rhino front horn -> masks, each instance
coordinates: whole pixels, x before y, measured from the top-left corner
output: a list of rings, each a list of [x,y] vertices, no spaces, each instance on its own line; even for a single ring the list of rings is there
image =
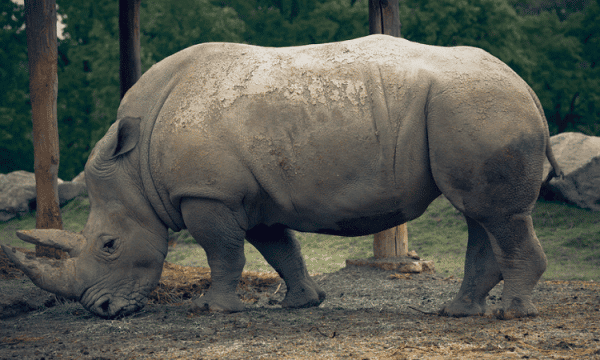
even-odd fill
[[[83,292],[82,281],[77,277],[76,264],[76,259],[73,258],[61,260],[42,258],[36,258],[35,256],[27,255],[7,245],[0,245],[6,256],[38,286],[45,290],[64,297],[78,300]]]
[[[47,246],[59,249],[68,253],[72,257],[76,257],[85,242],[85,237],[81,234],[63,230],[53,229],[37,229],[33,230],[21,230],[16,232],[17,237],[22,240],[33,244]]]

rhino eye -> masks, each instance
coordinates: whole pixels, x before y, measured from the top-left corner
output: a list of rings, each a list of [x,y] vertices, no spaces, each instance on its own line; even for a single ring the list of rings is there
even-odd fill
[[[116,239],[109,239],[105,241],[102,249],[103,251],[109,254],[113,254],[115,252],[117,247],[116,243]]]

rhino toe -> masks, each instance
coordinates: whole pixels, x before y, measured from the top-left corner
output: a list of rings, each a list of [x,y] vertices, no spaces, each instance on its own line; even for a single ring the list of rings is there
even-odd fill
[[[486,314],[486,307],[485,303],[469,303],[461,301],[455,300],[444,305],[438,312],[438,316],[457,317],[478,316],[482,316]]]
[[[210,292],[193,300],[190,312],[203,312],[208,311],[228,313],[240,312],[244,310],[245,306],[237,296],[234,293],[233,296],[217,295]]]
[[[318,306],[325,300],[325,292],[320,289],[313,281],[309,281],[300,285],[292,290],[289,289],[284,299],[281,303],[283,308],[305,308]]]
[[[498,319],[503,320],[508,320],[517,318],[530,317],[534,317],[538,315],[538,311],[531,301],[527,300],[523,300],[518,298],[514,298],[510,301],[510,305],[506,306],[503,302],[502,306],[494,310],[494,314]]]

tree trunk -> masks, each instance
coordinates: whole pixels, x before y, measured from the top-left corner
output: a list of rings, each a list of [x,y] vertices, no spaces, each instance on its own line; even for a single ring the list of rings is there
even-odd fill
[[[369,26],[370,34],[385,34],[398,37],[401,37],[401,26],[399,18],[399,4],[397,0],[392,1],[384,0],[369,0]],[[408,242],[407,227],[405,223],[394,228],[375,234],[373,248],[375,258],[382,258],[400,256],[407,256],[408,250]]]
[[[119,0],[119,27],[120,49],[120,95],[122,99],[129,88],[133,86],[141,76],[140,39],[140,23],[139,12],[141,0]]]
[[[399,4],[397,0],[393,1],[383,0],[369,0],[369,30],[370,34],[384,34],[397,37],[401,37],[401,24],[399,18]]]
[[[408,252],[408,237],[406,224],[402,224],[398,226],[375,234],[374,235],[374,242],[373,249],[375,258],[382,258],[400,256],[407,256]]]
[[[62,229],[62,221],[60,211],[58,193],[59,145],[57,123],[57,90],[58,86],[57,71],[57,17],[55,0],[25,0],[26,32],[28,48],[28,54],[30,85],[30,96],[32,107],[34,162],[37,198],[36,229]],[[59,258],[65,256],[62,251],[46,246],[36,246],[36,256],[45,256]]]

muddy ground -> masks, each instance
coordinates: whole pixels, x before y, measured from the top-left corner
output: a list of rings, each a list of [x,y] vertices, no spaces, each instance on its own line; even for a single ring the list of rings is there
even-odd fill
[[[389,271],[360,267],[348,267],[334,273],[315,275],[317,281],[327,293],[326,301],[318,308],[291,310],[282,309],[277,303],[283,299],[285,287],[273,274],[246,273],[238,292],[249,308],[244,313],[189,313],[190,297],[201,293],[209,284],[207,270],[169,265],[164,270],[162,283],[147,306],[137,314],[116,320],[104,320],[89,313],[77,303],[65,302],[34,287],[29,280],[10,269],[0,268],[0,303],[2,310],[0,324],[0,359],[316,359],[489,359],[511,358],[526,359],[571,359],[600,358],[600,283],[580,281],[543,281],[535,288],[534,301],[540,311],[539,317],[504,321],[490,317],[446,318],[432,314],[458,291],[461,279],[443,278],[434,274],[399,275]],[[492,304],[500,301],[501,284],[491,291],[488,302]]]

